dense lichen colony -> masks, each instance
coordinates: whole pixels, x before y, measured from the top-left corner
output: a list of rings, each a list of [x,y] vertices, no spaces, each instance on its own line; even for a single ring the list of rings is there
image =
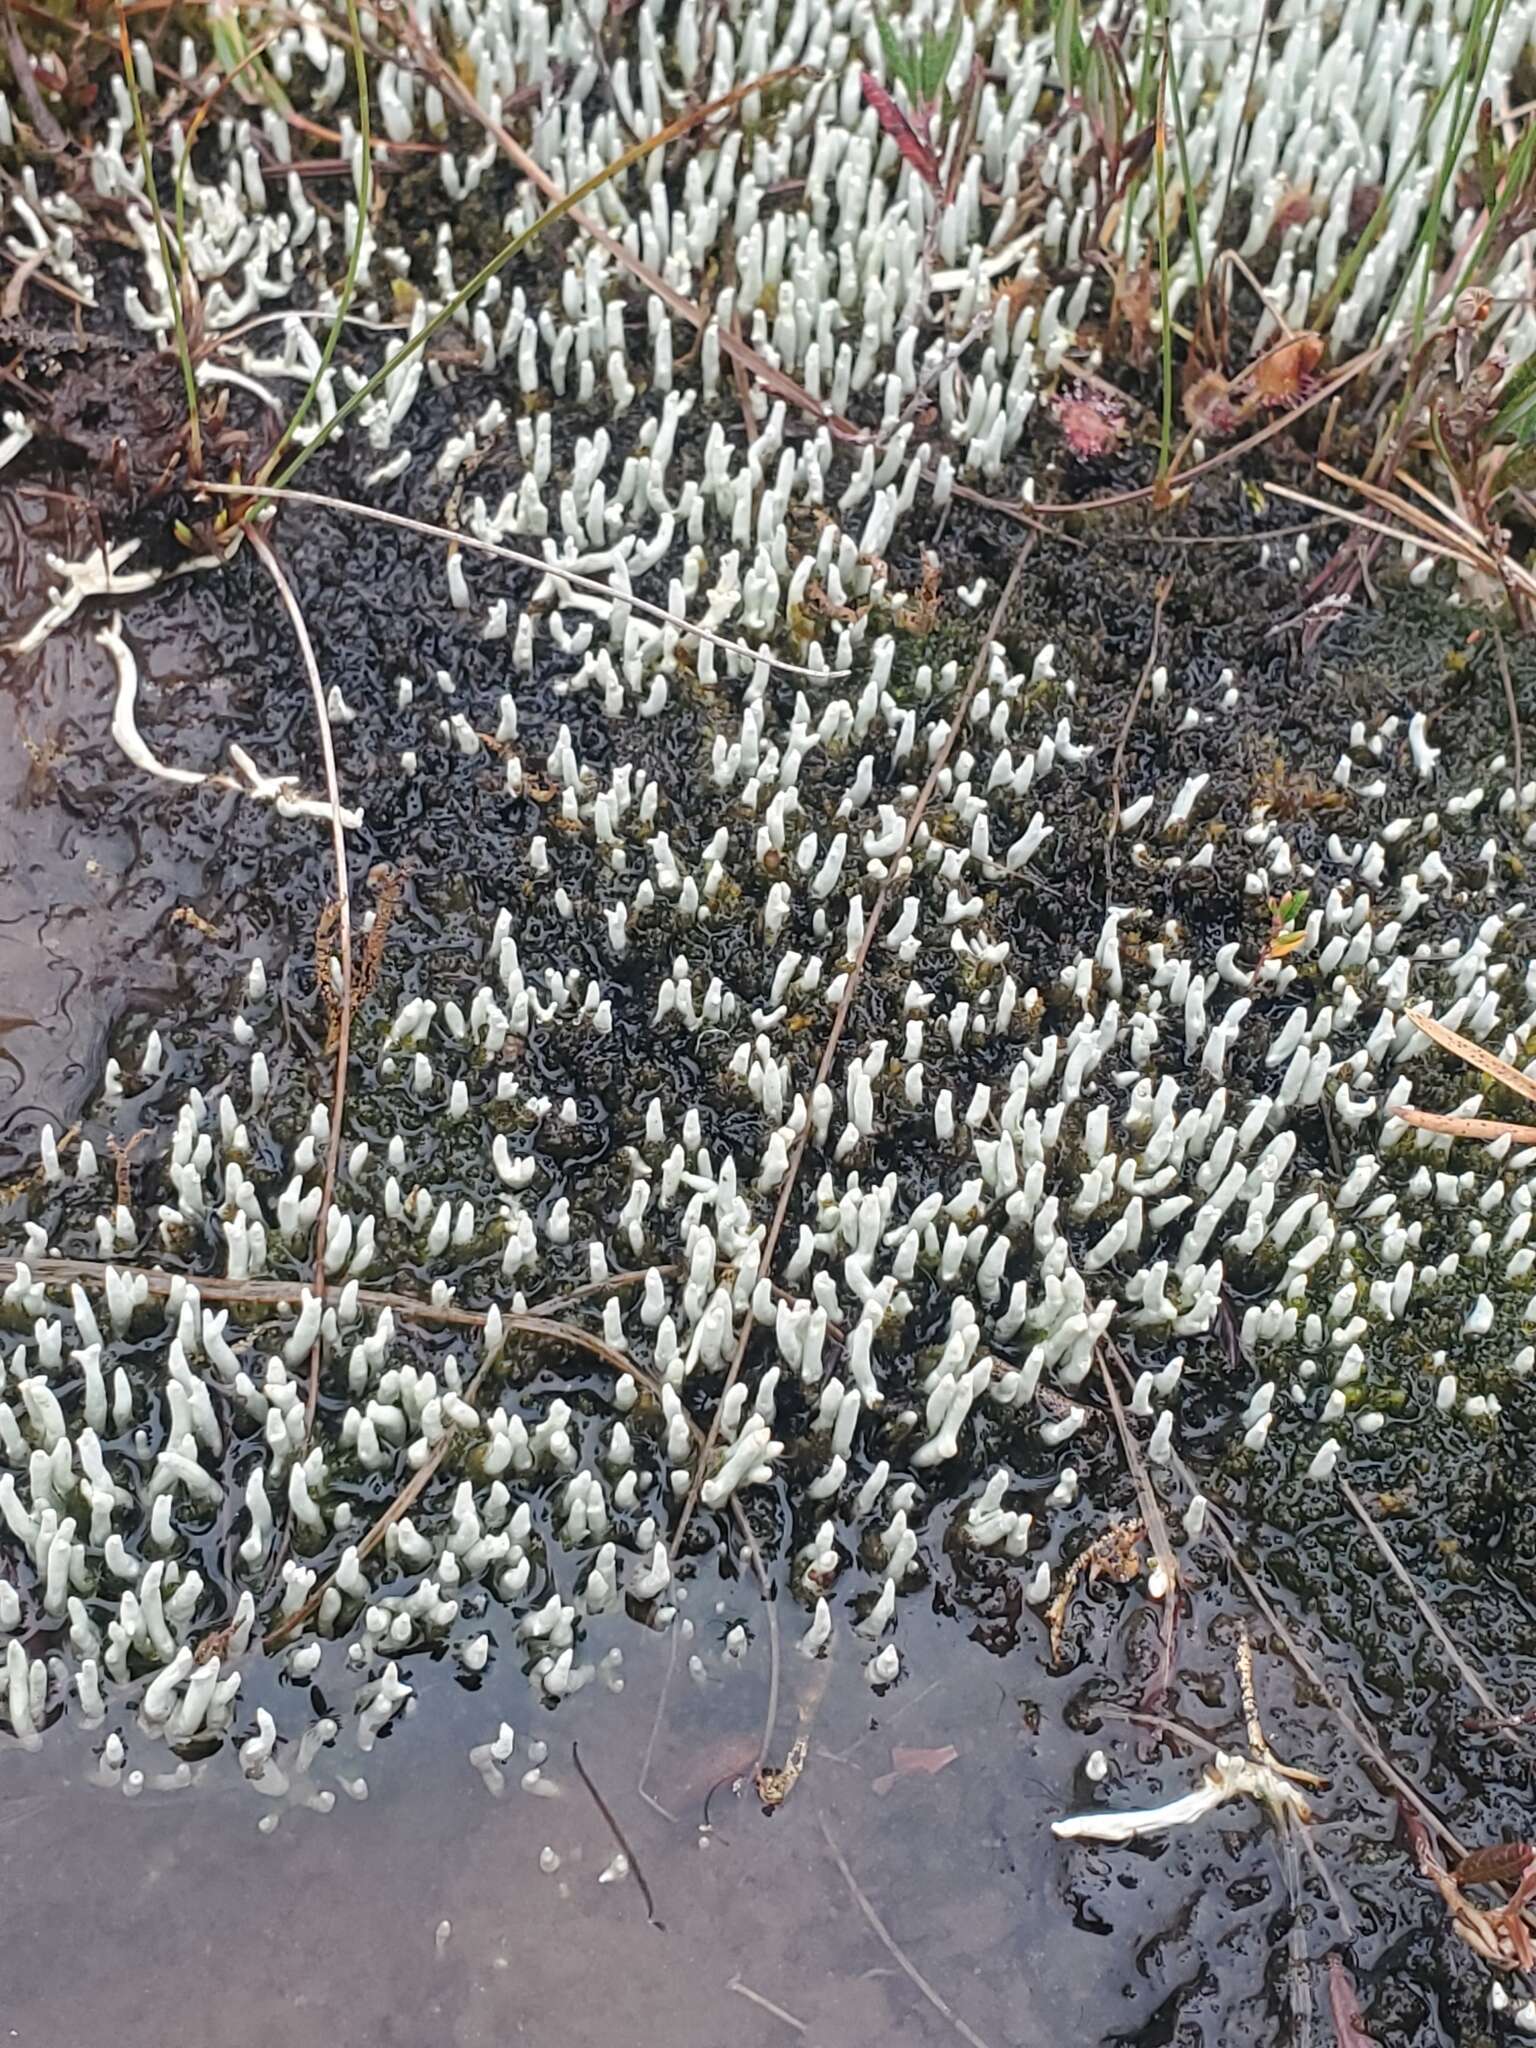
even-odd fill
[[[49,1129],[7,1212],[0,1410],[0,1715],[28,1743],[62,1712],[106,1727],[106,1774],[187,1773],[230,1730],[259,1790],[308,1797],[321,1748],[365,1752],[410,1699],[414,1653],[520,1665],[541,1702],[621,1679],[626,1628],[677,1626],[711,1669],[761,1661],[764,1630],[689,1612],[690,1579],[717,1544],[783,1569],[807,1656],[857,1659],[876,1689],[901,1679],[903,1605],[946,1543],[994,1553],[1046,1610],[1090,1506],[1080,1432],[1112,1445],[1102,1374],[1112,1372],[1182,1553],[1207,1513],[1179,1457],[1186,1401],[1202,1403],[1203,1476],[1271,1467],[1318,1489],[1378,1432],[1486,1431],[1536,1360],[1529,1146],[1473,1143],[1410,1125],[1402,1110],[1478,1111],[1476,1077],[1416,1028],[1418,1010],[1523,1068],[1536,1035],[1536,926],[1525,896],[1536,795],[1482,728],[1341,709],[1317,779],[1234,789],[1230,734],[1259,714],[1256,646],[1185,673],[1156,657],[1106,706],[1055,635],[1019,629],[996,523],[961,554],[966,488],[1046,500],[1061,376],[1096,377],[1108,286],[1091,256],[1104,210],[1046,33],[981,0],[952,51],[951,85],[983,64],[974,135],[944,206],[881,130],[859,74],[889,75],[868,7],[632,8],[615,51],[601,9],[419,4],[373,95],[386,142],[438,144],[363,230],[359,321],[318,390],[324,423],[406,331],[419,332],[509,233],[683,108],[793,65],[810,69],[593,194],[588,231],[536,248],[455,315],[453,346],[403,363],[343,435],[357,497],[452,522],[432,661],[393,657],[328,688],[348,837],[369,851],[378,812],[480,818],[501,849],[494,870],[374,871],[353,858],[360,980],[337,1176],[327,1201],[335,1024],[345,992],[332,928],[321,933],[321,997],[295,1031],[284,963],[253,958],[196,1031],[121,1044],[78,1131]],[[1342,293],[1332,344],[1363,343],[1390,304],[1436,184],[1454,9],[1351,3],[1326,22],[1309,6],[1171,9],[1191,184],[1208,244],[1234,209],[1289,326],[1336,282],[1366,197],[1395,189],[1390,227]],[[186,176],[187,245],[212,349],[199,375],[258,416],[307,382],[358,216],[313,204],[278,107],[234,104],[205,124]],[[136,594],[171,577],[163,554],[121,544],[70,563],[20,645],[36,649],[87,603],[113,671],[121,771],[176,804],[203,783],[275,804],[295,838],[321,831],[331,806],[263,760],[197,761],[140,702]],[[170,294],[121,83],[91,174],[133,229],[142,259],[110,286],[75,244],[77,202],[22,169],[11,246],[168,344]],[[304,4],[265,55],[284,94],[360,151],[345,37]],[[323,1675],[353,1718],[279,1728],[279,1697],[250,1697],[263,1640],[291,1676]],[[1275,611],[1300,606],[1308,540],[1270,542],[1263,571]],[[489,1786],[542,1765],[504,1726],[473,1753]],[[200,88],[208,53],[186,40],[176,84],[135,44],[142,93]],[[1132,268],[1155,235],[1147,180],[1112,233]],[[1507,90],[1530,20],[1502,14],[1485,83]],[[38,423],[13,414],[0,459],[24,470]],[[520,582],[474,541],[530,551]],[[1182,218],[1173,240],[1181,289],[1195,262]],[[1126,751],[1127,705],[1157,744]]]

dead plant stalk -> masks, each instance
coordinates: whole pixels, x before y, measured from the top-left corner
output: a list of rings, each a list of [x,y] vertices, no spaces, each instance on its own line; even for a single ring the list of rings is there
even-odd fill
[[[321,677],[305,619],[287,577],[265,537],[253,524],[247,531],[248,541],[271,579],[294,630],[312,696],[320,742],[330,820],[335,877],[341,990],[331,1111],[320,1207],[315,1226],[313,1289],[319,1299],[326,1295],[325,1248],[342,1138],[346,1096],[352,1002],[352,934],[347,852],[333,739]],[[318,1397],[322,1345],[317,1337],[311,1352],[305,1410],[305,1446],[312,1432]]]

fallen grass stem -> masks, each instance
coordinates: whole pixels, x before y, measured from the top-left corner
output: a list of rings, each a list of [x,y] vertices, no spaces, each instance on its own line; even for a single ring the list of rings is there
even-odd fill
[[[650,1924],[665,1933],[664,1925],[658,1918],[653,1897],[638,1856],[631,1846],[610,1806],[581,1759],[578,1742],[573,1739],[572,1746],[573,1765],[626,1860],[644,1899]]]
[[[0,36],[3,40],[13,79],[24,101],[40,142],[50,151],[59,152],[67,147],[67,139],[59,122],[43,99],[32,60],[14,18],[10,0],[0,0]]]
[[[737,1974],[726,1985],[727,1990],[742,1997],[779,2020],[799,2034],[808,2033],[808,2026],[783,2008],[745,1984]]]
[[[1157,584],[1148,654],[1140,674],[1118,734],[1112,762],[1106,863],[1108,867],[1120,821],[1122,780],[1126,748],[1142,699],[1158,661],[1165,607],[1172,588],[1172,575],[1164,575]]]
[[[652,1376],[592,1333],[552,1317],[515,1312],[502,1319],[506,1331],[544,1337],[588,1352],[622,1374],[634,1379],[659,1403],[661,1390]],[[421,1495],[464,1433],[457,1428],[446,1430],[421,1467],[412,1474],[355,1546],[358,1563],[375,1551],[391,1527]],[[320,1581],[302,1605],[265,1634],[262,1645],[270,1653],[312,1620],[335,1579],[335,1568]],[[497,1361],[486,1358],[465,1387],[463,1399],[472,1408],[480,1388]]]
[[[321,1200],[315,1226],[313,1287],[318,1299],[326,1294],[325,1250],[343,1132],[347,1088],[353,979],[351,911],[347,853],[333,740],[323,684],[307,626],[293,589],[265,537],[253,527],[246,537],[274,585],[297,638],[317,722],[330,818],[336,894],[341,991],[336,1033],[334,1080]],[[318,1396],[322,1344],[317,1336],[311,1353],[305,1408],[305,1447],[312,1431]]]
[[[760,662],[780,673],[817,678],[823,682],[850,672],[829,668],[818,670],[788,662],[764,650],[756,650],[630,593],[551,560],[489,542],[470,534],[327,493],[279,485],[264,485],[259,491],[260,499],[311,505],[322,509],[353,514],[396,529],[439,540],[525,568],[643,614],[754,664]],[[204,479],[201,489],[223,496],[249,499],[254,494],[251,486]]]
[[[826,1816],[823,1811],[818,1817],[827,1847],[841,1874],[852,1898],[871,1929],[898,1966],[926,2000],[972,2048],[987,2048],[987,2044],[954,2010],[919,1970],[892,1936],[870,1900],[861,1887],[833,1835]]]
[[[1408,1593],[1420,1615],[1473,1695],[1489,1714],[1502,1719],[1507,1718],[1480,1676],[1461,1652],[1433,1607],[1417,1585],[1394,1547],[1348,1480],[1340,1473],[1338,1483],[1342,1496],[1370,1538],[1394,1577]]]
[[[168,1296],[177,1285],[194,1289],[200,1299],[276,1309],[291,1302],[303,1282],[298,1279],[275,1281],[232,1281],[124,1264],[117,1261],[50,1257],[31,1260],[0,1259],[0,1282],[10,1283],[23,1267],[34,1280],[45,1285],[77,1281],[102,1285],[108,1268],[134,1283],[142,1281],[151,1295]],[[393,1290],[359,1287],[358,1304],[418,1320],[479,1329],[486,1325],[487,1312],[432,1301]],[[526,1313],[549,1317],[594,1296],[644,1283],[645,1269],[610,1274],[601,1281],[588,1282],[560,1296],[536,1304]],[[665,1265],[657,1270],[665,1277],[676,1275],[680,1268]]]
[[[1172,1678],[1180,1573],[1165,1519],[1143,1457],[1127,1419],[1107,1361],[1112,1358],[1120,1371],[1130,1378],[1129,1368],[1107,1335],[1100,1340],[1099,1369],[1136,1494],[1140,1516],[1148,1543],[1165,1582],[1162,1600],[1163,1673],[1158,1695],[1166,1694]]]

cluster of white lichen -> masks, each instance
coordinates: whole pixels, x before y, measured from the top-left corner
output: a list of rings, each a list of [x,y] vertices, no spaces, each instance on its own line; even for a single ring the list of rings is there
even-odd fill
[[[819,71],[772,114],[604,188],[590,208],[630,251],[688,297],[727,225],[736,257],[686,372],[668,309],[580,235],[538,303],[493,281],[461,320],[500,396],[469,375],[459,429],[421,469],[433,502],[460,482],[466,534],[530,545],[550,574],[516,618],[449,557],[445,601],[478,639],[507,642],[503,689],[472,703],[446,675],[391,678],[369,706],[329,701],[349,803],[348,720],[388,713],[399,775],[495,775],[509,808],[537,781],[550,806],[510,849],[507,907],[478,934],[480,973],[400,987],[390,1017],[360,1020],[341,1176],[321,1217],[329,1118],[322,1075],[294,1073],[259,960],[234,1004],[242,1073],[166,1099],[157,1038],[107,1072],[98,1127],[159,1084],[159,1153],[139,1165],[148,1198],[122,1207],[90,1137],[63,1155],[49,1134],[11,1246],[0,1414],[0,1600],[11,1729],[28,1740],[63,1703],[183,1747],[242,1724],[243,1659],[287,1619],[292,1672],[350,1671],[361,1750],[410,1697],[400,1660],[446,1638],[468,1672],[516,1657],[545,1698],[618,1676],[621,1646],[593,1651],[594,1625],[622,1605],[662,1626],[679,1614],[669,1532],[696,1482],[706,1516],[768,1484],[783,1487],[812,1655],[855,1630],[873,1684],[898,1677],[900,1603],[953,1518],[947,1469],[993,1469],[959,1513],[967,1541],[1016,1558],[1031,1602],[1047,1601],[1099,1339],[1113,1333],[1147,1363],[1127,1401],[1191,1540],[1204,1508],[1171,1484],[1185,1362],[1214,1357],[1228,1313],[1252,1382],[1234,1391],[1233,1445],[1324,1484],[1348,1441],[1430,1408],[1496,1428],[1499,1386],[1529,1370],[1526,1154],[1461,1147],[1401,1120],[1427,1053],[1444,1099],[1446,1061],[1414,1027],[1414,1005],[1518,1061],[1536,1024],[1536,986],[1507,856],[1536,838],[1505,761],[1442,761],[1419,718],[1349,729],[1335,779],[1372,828],[1304,859],[1291,823],[1260,802],[1245,822],[1246,894],[1260,905],[1311,892],[1284,948],[1215,951],[1137,899],[1175,874],[1200,889],[1219,850],[1206,773],[1125,787],[1115,832],[1120,892],[1084,944],[1016,936],[1042,866],[1104,809],[1109,763],[1088,743],[1065,659],[992,646],[979,686],[905,634],[884,558],[971,479],[1013,475],[1037,395],[1071,349],[1092,292],[1078,117],[1042,135],[1052,45],[985,3],[968,19],[954,63],[987,60],[975,148],[944,217],[860,100],[859,68],[883,63],[871,11],[842,1],[716,22],[704,93],[798,62]],[[1264,7],[1172,11],[1195,183],[1252,200],[1251,254],[1296,186],[1318,203],[1284,229],[1272,277],[1293,321],[1335,274],[1354,189],[1392,180],[1453,43],[1446,12],[1353,4],[1333,23],[1289,6],[1248,70]],[[222,118],[186,189],[205,323],[232,338],[200,374],[276,396],[309,378],[318,322],[290,297],[338,271],[344,244],[289,172],[289,127],[271,108]],[[455,3],[415,13],[468,63],[484,110],[537,87],[530,149],[566,188],[669,117],[698,65],[699,10],[633,9],[634,48],[602,77],[583,12]],[[582,1106],[529,1085],[511,1045],[578,1074],[594,1039],[653,1035],[661,1078],[580,1170],[559,1140]],[[648,1375],[534,1397],[513,1318],[574,1284],[594,1332]],[[445,206],[501,167],[405,67],[383,66],[375,95],[390,140],[441,136]],[[165,338],[168,298],[122,107],[92,165],[145,242],[129,318]],[[305,5],[267,56],[280,83],[341,127],[346,51]],[[1336,338],[1369,328],[1432,190],[1434,129],[1384,240],[1345,298]],[[62,281],[92,292],[69,201],[25,176],[16,221]],[[752,440],[727,430],[731,323],[810,395],[813,415],[760,388]],[[363,276],[410,278],[417,328],[457,287],[449,227],[430,252],[365,241]],[[864,970],[887,1022],[847,1038],[825,1081],[812,1071],[883,890],[890,904]],[[381,484],[412,466],[396,436],[436,365],[415,359],[360,417]],[[137,732],[133,621],[105,636],[120,677],[115,733],[136,772],[165,773]],[[364,1554],[368,1481],[395,1492],[453,1437],[440,1480]],[[672,790],[636,764],[656,719],[697,727],[696,778]],[[751,1143],[710,1146],[680,1076],[703,1070],[741,1104]],[[281,1765],[265,1707],[241,1753],[266,1791],[308,1786],[315,1732]],[[84,600],[155,581],[98,558],[61,568],[54,627]],[[602,706],[611,741],[602,763],[580,759],[558,702],[575,694]],[[486,1311],[468,1334],[368,1298],[425,1284],[427,1305]],[[678,624],[797,652],[802,687]],[[546,400],[588,406],[613,412],[560,459]],[[748,1325],[757,1328],[705,1473],[699,1440]],[[797,1201],[769,1269],[766,1232],[797,1143],[809,1133]],[[493,507],[462,472],[514,450],[521,480]],[[527,941],[524,882],[570,931],[569,949]],[[718,959],[714,933],[749,919],[758,977]],[[1016,1488],[1001,1458],[1060,1451],[1048,1487]],[[1182,729],[1219,728],[1242,708],[1236,675]],[[325,805],[249,771],[303,832]],[[1501,92],[1525,37],[1510,12],[1488,63]],[[362,379],[347,352],[319,390],[322,421]],[[491,1784],[512,1752],[507,1731],[475,1753]],[[55,1257],[101,1262],[99,1282],[52,1278]],[[1149,705],[1165,717],[1186,685],[1156,670]],[[984,617],[997,593],[977,574],[957,602]],[[734,1665],[753,1647],[734,1625],[711,1654]],[[213,1540],[226,1586],[205,1585],[195,1552]],[[526,183],[504,220],[511,232],[543,203]],[[922,781],[942,761],[931,808],[910,830]],[[814,545],[790,541],[804,507],[822,516]],[[309,1359],[319,1345],[321,1402],[306,1416]],[[1029,164],[1051,198],[1026,206]]]

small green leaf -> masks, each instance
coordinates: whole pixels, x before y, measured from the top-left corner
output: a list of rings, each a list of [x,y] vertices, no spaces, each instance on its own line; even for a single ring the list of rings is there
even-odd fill
[[[1512,371],[1501,388],[1499,407],[1492,424],[1493,438],[1526,447],[1536,440],[1536,357],[1529,357]]]
[[[883,11],[877,6],[874,11],[877,29],[889,76],[893,82],[900,83],[914,101],[918,98],[916,72],[908,50]]]
[[[1064,87],[1070,91],[1078,87],[1082,79],[1087,57],[1087,46],[1081,33],[1079,0],[1054,0],[1054,50],[1056,66]]]
[[[1281,927],[1292,927],[1304,915],[1309,899],[1309,890],[1302,888],[1291,892],[1281,901],[1277,915],[1277,921]]]
[[[937,99],[958,49],[963,27],[963,14],[957,0],[942,35],[936,35],[925,29],[922,40],[922,53],[919,77],[920,95],[926,103]]]

